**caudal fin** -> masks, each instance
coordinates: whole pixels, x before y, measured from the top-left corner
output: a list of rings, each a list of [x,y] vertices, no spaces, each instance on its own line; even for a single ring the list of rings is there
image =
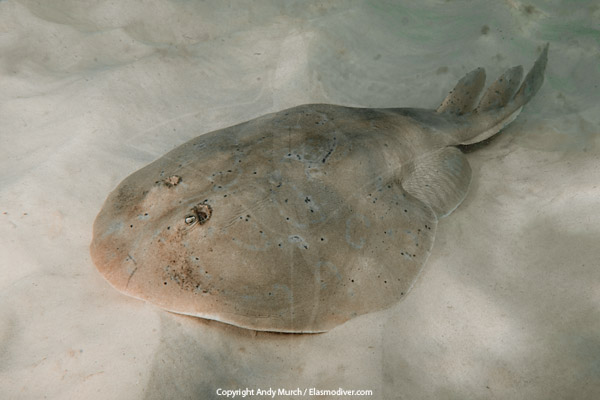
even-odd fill
[[[519,89],[512,100],[515,104],[514,107],[517,108],[522,106],[528,102],[537,92],[542,85],[544,80],[544,74],[548,58],[548,52],[549,44],[546,44],[541,54],[536,61],[534,65],[525,78]]]

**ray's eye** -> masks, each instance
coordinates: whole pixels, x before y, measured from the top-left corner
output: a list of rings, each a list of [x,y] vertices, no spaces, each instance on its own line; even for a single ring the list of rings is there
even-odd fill
[[[184,220],[186,224],[190,226],[197,222],[197,218],[196,215],[187,215]]]
[[[185,216],[184,220],[187,226],[191,226],[197,223],[203,224],[209,220],[212,214],[212,208],[207,204],[202,203],[192,208],[191,213]]]

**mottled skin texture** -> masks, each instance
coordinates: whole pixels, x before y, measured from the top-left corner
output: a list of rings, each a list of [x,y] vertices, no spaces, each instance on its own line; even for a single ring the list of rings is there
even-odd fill
[[[194,138],[125,179],[109,196],[95,222],[91,254],[100,271],[116,289],[174,312],[214,319],[252,329],[287,332],[318,332],[327,330],[355,316],[389,307],[408,293],[432,248],[438,218],[451,212],[465,197],[470,179],[469,165],[456,146],[513,117],[537,90],[525,98],[508,96],[493,107],[465,114],[474,107],[475,100],[465,99],[464,86],[483,87],[479,77],[462,82],[462,97],[448,97],[437,111],[409,109],[363,109],[321,104],[302,105]]]

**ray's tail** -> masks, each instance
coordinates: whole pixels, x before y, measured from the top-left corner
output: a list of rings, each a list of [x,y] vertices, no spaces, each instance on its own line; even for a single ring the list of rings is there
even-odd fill
[[[549,45],[546,43],[540,55],[522,83],[523,67],[519,66],[509,69],[490,85],[478,102],[479,97],[483,89],[485,81],[485,72],[484,68],[478,68],[464,76],[455,87],[443,101],[436,111],[440,114],[453,115],[464,122],[463,127],[454,134],[457,144],[467,145],[482,141],[499,132],[502,128],[515,119],[523,107],[537,92],[543,83]]]

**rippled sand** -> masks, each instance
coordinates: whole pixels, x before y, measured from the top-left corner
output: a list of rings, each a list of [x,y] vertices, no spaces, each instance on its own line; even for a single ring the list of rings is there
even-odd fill
[[[266,1],[247,2],[123,1],[115,4],[86,1],[45,2],[0,0],[0,399],[217,399],[217,390],[255,389],[350,389],[373,390],[372,399],[600,399],[600,133],[599,8],[592,0],[557,6],[541,0],[474,3],[465,1],[364,2],[360,1],[292,2]],[[528,70],[544,42],[551,43],[545,85],[513,124],[492,140],[467,152],[474,179],[467,199],[450,218],[440,221],[432,255],[409,297],[392,308],[354,319],[323,335],[295,335],[259,333],[169,313],[118,293],[103,280],[91,262],[88,249],[95,217],[108,193],[126,176],[194,136],[309,101],[368,107],[436,107],[461,76],[478,65],[486,68],[489,82],[510,66],[521,64]]]

